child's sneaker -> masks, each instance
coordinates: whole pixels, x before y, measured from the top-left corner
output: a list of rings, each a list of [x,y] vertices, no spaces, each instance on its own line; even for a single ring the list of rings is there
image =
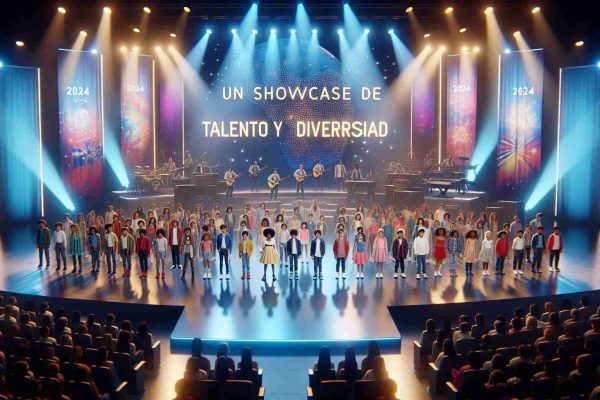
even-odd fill
[[[416,275],[416,279],[419,280],[420,280],[421,276],[420,273],[417,273]]]
[[[344,279],[345,281],[346,277],[346,273],[342,273],[342,279]]]

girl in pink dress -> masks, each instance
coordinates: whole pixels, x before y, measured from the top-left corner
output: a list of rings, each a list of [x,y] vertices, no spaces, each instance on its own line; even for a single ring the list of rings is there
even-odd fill
[[[388,262],[388,250],[387,241],[384,235],[383,229],[379,229],[373,243],[372,248],[372,260],[376,265],[376,279],[383,279],[383,265]]]
[[[309,254],[310,233],[308,230],[308,226],[306,222],[301,223],[301,228],[299,234],[299,238],[301,243],[302,249],[302,253],[305,260],[306,261]]]
[[[353,250],[353,261],[357,267],[357,279],[363,279],[364,277],[363,270],[365,265],[368,261],[365,237],[362,232],[358,232],[357,237],[354,243]]]

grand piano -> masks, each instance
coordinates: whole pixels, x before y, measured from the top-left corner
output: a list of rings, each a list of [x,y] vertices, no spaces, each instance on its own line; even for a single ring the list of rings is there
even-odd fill
[[[355,198],[361,196],[366,196],[371,199],[375,196],[376,180],[364,180],[360,181],[350,180],[345,181],[348,197],[351,198]]]

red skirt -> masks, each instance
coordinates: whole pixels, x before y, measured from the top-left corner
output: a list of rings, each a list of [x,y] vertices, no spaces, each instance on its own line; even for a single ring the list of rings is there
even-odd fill
[[[440,261],[446,258],[447,257],[445,240],[438,240],[436,239],[434,247],[434,251],[433,254],[434,258],[438,261]]]

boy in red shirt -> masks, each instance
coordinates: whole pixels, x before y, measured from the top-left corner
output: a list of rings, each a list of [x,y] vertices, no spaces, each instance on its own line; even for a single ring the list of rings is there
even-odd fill
[[[151,248],[150,238],[148,238],[146,229],[139,229],[139,235],[136,242],[136,250],[139,258],[139,262],[141,270],[140,277],[147,277],[148,271],[148,258]]]
[[[496,275],[505,275],[504,270],[504,264],[505,260],[508,255],[509,251],[509,242],[507,236],[507,232],[503,230],[498,232],[498,239],[495,246],[496,258]]]
[[[341,264],[342,272],[342,278],[346,280],[345,265],[345,261],[348,256],[349,252],[349,242],[346,238],[345,234],[343,230],[338,230],[338,238],[334,242],[333,248],[334,256],[336,259],[336,279],[339,279],[339,269]]]
[[[560,272],[559,265],[560,254],[562,253],[563,249],[563,239],[560,233],[560,229],[557,225],[553,229],[553,233],[548,237],[547,246],[549,257],[549,268],[550,272],[554,272],[555,267],[556,272]],[[553,267],[553,260],[554,262],[554,268]]]

